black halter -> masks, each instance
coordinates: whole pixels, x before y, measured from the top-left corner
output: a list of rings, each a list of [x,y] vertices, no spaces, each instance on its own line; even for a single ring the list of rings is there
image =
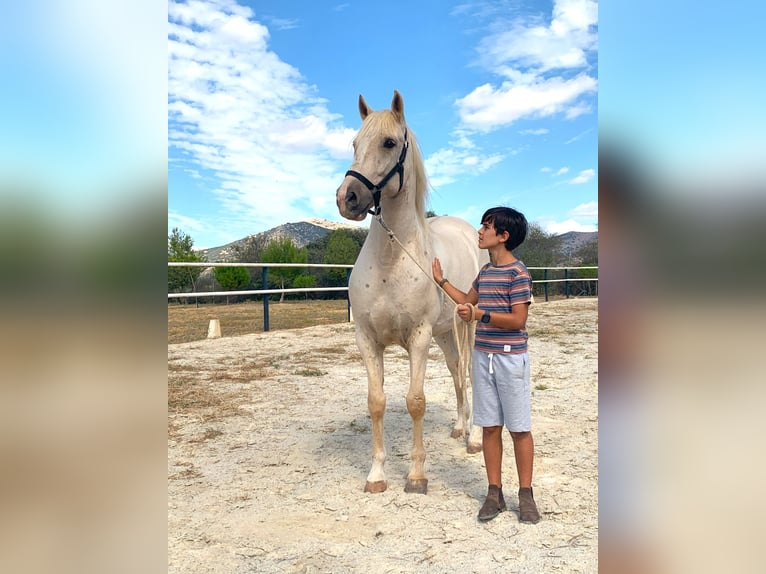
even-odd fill
[[[350,176],[354,177],[363,183],[369,190],[373,192],[374,210],[367,210],[371,215],[378,216],[381,210],[380,203],[381,190],[396,173],[398,173],[400,181],[397,193],[401,190],[403,184],[404,166],[408,145],[407,129],[405,127],[404,138],[404,143],[398,161],[376,186],[361,173],[351,170],[346,171],[346,176]]]

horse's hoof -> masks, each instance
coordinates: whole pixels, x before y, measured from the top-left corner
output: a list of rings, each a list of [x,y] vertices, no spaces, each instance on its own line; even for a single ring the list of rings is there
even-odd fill
[[[408,493],[427,494],[427,489],[428,479],[415,479],[411,480],[407,480],[404,491]]]
[[[364,492],[371,493],[379,493],[384,492],[387,488],[387,481],[377,481],[373,482],[367,481],[365,485]]]
[[[482,452],[483,448],[482,449],[482,444],[478,444],[478,445],[469,443],[467,446],[467,452],[470,454],[474,454]]]
[[[455,439],[460,438],[464,436],[464,431],[460,429],[453,429],[451,433],[451,438]]]

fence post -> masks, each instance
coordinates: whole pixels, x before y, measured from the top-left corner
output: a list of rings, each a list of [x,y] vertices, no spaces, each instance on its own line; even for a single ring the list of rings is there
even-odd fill
[[[565,284],[565,288],[566,298],[569,298],[569,283],[567,279],[568,279],[568,268],[564,268]]]
[[[349,291],[347,291],[347,316],[348,322],[351,322],[351,312],[352,314],[351,305],[349,294]],[[346,271],[347,288],[349,286],[350,276],[352,269],[347,268]]]
[[[544,285],[545,301],[548,302],[549,300],[548,281],[547,283],[548,275],[548,268],[544,269]]]
[[[265,333],[269,331],[269,294],[263,294],[263,317],[264,325],[263,329]],[[263,266],[262,271],[262,275],[263,289],[268,289],[268,268]]]

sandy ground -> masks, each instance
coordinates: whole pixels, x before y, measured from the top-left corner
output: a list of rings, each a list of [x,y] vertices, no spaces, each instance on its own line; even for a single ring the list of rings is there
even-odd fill
[[[424,426],[428,495],[406,494],[403,489],[409,466],[411,424],[404,398],[407,391],[408,363],[404,350],[389,347],[385,358],[387,405],[385,421],[388,491],[373,495],[362,492],[371,458],[371,434],[366,402],[366,377],[350,323],[169,345],[169,383],[196,388],[205,400],[189,400],[170,413],[168,434],[168,573],[320,572],[596,572],[598,532],[597,401],[597,299],[572,299],[533,305],[529,321],[533,398],[533,430],[536,446],[534,487],[542,519],[537,525],[519,523],[516,473],[510,436],[505,435],[504,488],[509,510],[486,524],[475,519],[487,489],[482,455],[467,455],[463,441],[449,437],[456,416],[452,383],[437,345],[431,346],[426,385],[427,409]]]

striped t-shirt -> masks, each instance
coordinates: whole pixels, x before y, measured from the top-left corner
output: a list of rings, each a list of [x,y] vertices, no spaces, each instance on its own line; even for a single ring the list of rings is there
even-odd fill
[[[499,266],[489,263],[482,267],[472,286],[478,294],[478,307],[488,312],[510,313],[512,305],[532,303],[532,281],[528,270],[522,261],[517,260],[510,264]],[[483,352],[496,353],[517,354],[526,352],[528,335],[526,330],[513,330],[499,329],[493,325],[477,322],[476,327],[475,349]]]

